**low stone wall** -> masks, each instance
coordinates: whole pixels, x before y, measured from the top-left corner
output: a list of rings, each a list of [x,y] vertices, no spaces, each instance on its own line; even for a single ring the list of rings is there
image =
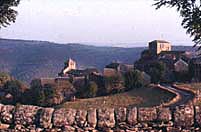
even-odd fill
[[[159,131],[164,132],[181,132],[201,131],[201,106],[185,105],[187,106],[179,106],[174,109],[171,109],[167,107],[137,108],[136,107],[130,108],[123,108],[113,109],[109,108],[105,109],[92,109],[86,110],[64,109],[44,108],[35,106],[21,105],[16,106],[6,105],[1,104],[0,107],[0,131],[33,132],[83,132],[145,132],[150,131],[155,132]]]

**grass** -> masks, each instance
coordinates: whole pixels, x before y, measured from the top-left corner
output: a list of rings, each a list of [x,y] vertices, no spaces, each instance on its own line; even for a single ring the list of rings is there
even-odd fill
[[[188,88],[194,91],[195,93],[197,90],[201,90],[201,83],[187,83],[189,84],[185,83],[178,83],[177,85]],[[194,105],[198,105],[201,106],[201,100],[199,99],[194,101]]]
[[[57,107],[60,108],[67,108],[80,109],[84,109],[86,110],[90,108],[109,108],[128,107],[134,106],[139,107],[147,107],[159,105],[164,102],[166,102],[170,100],[174,97],[174,94],[168,92],[160,89],[150,87],[146,87],[144,88],[134,89],[134,90],[124,93],[117,94],[108,96],[100,97],[85,99],[80,99],[76,101],[72,102],[66,102],[59,106]]]
[[[177,85],[181,86],[186,87],[193,90],[199,90],[200,89],[201,91],[201,83],[187,83],[189,84],[185,83],[177,83]]]

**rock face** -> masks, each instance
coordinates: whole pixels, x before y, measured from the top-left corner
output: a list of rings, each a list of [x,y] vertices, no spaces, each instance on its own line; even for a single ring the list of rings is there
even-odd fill
[[[129,108],[128,113],[127,120],[130,125],[135,125],[137,122],[137,108],[135,107],[130,109]]]
[[[36,120],[36,117],[37,113],[40,108],[36,106],[20,105],[21,106],[17,106],[15,111],[14,116],[15,124],[18,125],[16,124],[20,125],[18,124],[25,126],[29,126],[35,124]]]
[[[51,128],[52,126],[52,117],[54,110],[53,108],[44,108],[40,110],[39,110],[38,114],[39,112],[39,119],[40,127],[45,128]]]
[[[191,127],[194,123],[194,107],[192,106],[178,106],[175,111],[174,116],[175,125],[178,126],[187,127]]]
[[[126,108],[119,108],[115,110],[116,119],[118,123],[125,122],[126,122],[127,110]]]
[[[115,126],[115,122],[114,109],[110,109],[108,108],[106,109],[98,109],[98,127],[101,128],[113,128]]]
[[[169,108],[159,108],[158,111],[158,118],[157,119],[158,121],[167,122],[171,120],[172,120],[172,116],[171,112]]]
[[[60,127],[73,125],[73,124],[75,120],[76,110],[72,109],[58,109],[57,111],[56,109],[53,115],[53,125],[56,127]]]
[[[140,122],[144,122],[155,121],[157,118],[157,113],[156,108],[139,108],[138,113],[138,119]]]
[[[89,110],[88,111],[87,120],[89,128],[90,127],[95,128],[97,123],[97,116],[96,109],[91,109]]]
[[[79,127],[82,127],[86,126],[87,121],[86,123],[87,114],[87,111],[85,110],[77,110],[76,117],[76,122]]]
[[[2,123],[11,124],[13,123],[13,115],[15,107],[10,105],[2,105],[0,106],[1,110],[0,117]]]
[[[195,109],[196,115],[195,113],[196,117],[195,116],[196,119],[197,124],[201,127],[201,106],[196,106]]]
[[[5,132],[9,131],[18,132],[164,132],[182,132],[201,131],[201,106],[193,106],[189,105],[176,107],[176,110],[172,109],[160,107],[146,108],[135,108],[137,107],[129,108],[119,108],[115,110],[111,108],[104,109],[89,109],[88,111],[84,110],[65,109],[43,108],[35,106],[19,105],[20,106],[2,105],[0,103],[0,121],[1,119],[0,127],[0,131]]]

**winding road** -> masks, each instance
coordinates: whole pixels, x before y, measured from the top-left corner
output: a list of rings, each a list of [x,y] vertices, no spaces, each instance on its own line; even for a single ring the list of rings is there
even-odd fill
[[[170,107],[175,107],[175,106],[187,104],[189,101],[193,99],[195,95],[191,92],[185,91],[187,90],[182,90],[175,87],[170,86],[172,85],[166,84],[159,84],[162,86],[167,89],[169,89],[179,94],[181,98],[176,102],[175,103],[170,105]]]

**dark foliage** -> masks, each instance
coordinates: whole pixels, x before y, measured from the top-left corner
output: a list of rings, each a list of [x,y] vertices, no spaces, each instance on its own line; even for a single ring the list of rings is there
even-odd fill
[[[143,86],[143,78],[140,72],[141,71],[133,70],[135,71],[130,71],[126,73],[125,73],[124,77],[125,83],[125,87],[128,89],[138,88]]]
[[[5,82],[11,81],[11,76],[9,74],[0,72],[0,88],[4,88],[2,87],[7,83]]]
[[[147,70],[146,68],[147,73],[151,76],[151,82],[154,83],[158,83],[162,81],[163,81],[165,73],[166,68],[164,63],[157,61],[159,62],[155,62],[152,64],[150,66]]]
[[[8,80],[4,86],[3,91],[7,94],[11,94],[12,96],[12,103],[15,104],[21,102],[24,91],[28,90],[27,89],[27,87],[21,82],[17,80],[10,80],[9,82]]]
[[[96,97],[98,91],[98,87],[96,83],[92,81],[88,82],[88,83],[82,92],[83,92],[84,97],[89,98]]]
[[[175,80],[175,81],[180,82],[189,82],[191,80],[191,76],[189,72],[174,72]]]
[[[125,89],[124,84],[124,79],[122,74],[120,73],[117,74],[109,77],[104,77],[105,90],[105,94],[117,93],[121,92]]]
[[[8,25],[10,25],[11,22],[15,22],[16,20],[17,11],[12,8],[15,7],[19,5],[20,1],[21,0],[0,0],[0,28],[5,27]]]
[[[195,46],[199,45],[200,46],[198,50],[200,50],[201,48],[201,1],[199,0],[154,0],[157,2],[154,4],[156,7],[157,10],[163,6],[164,6],[172,8],[172,7],[176,7],[177,10],[180,14],[182,18],[183,16],[183,20],[181,24],[187,31],[188,35],[189,33],[192,38],[193,36],[193,41],[195,42]]]

